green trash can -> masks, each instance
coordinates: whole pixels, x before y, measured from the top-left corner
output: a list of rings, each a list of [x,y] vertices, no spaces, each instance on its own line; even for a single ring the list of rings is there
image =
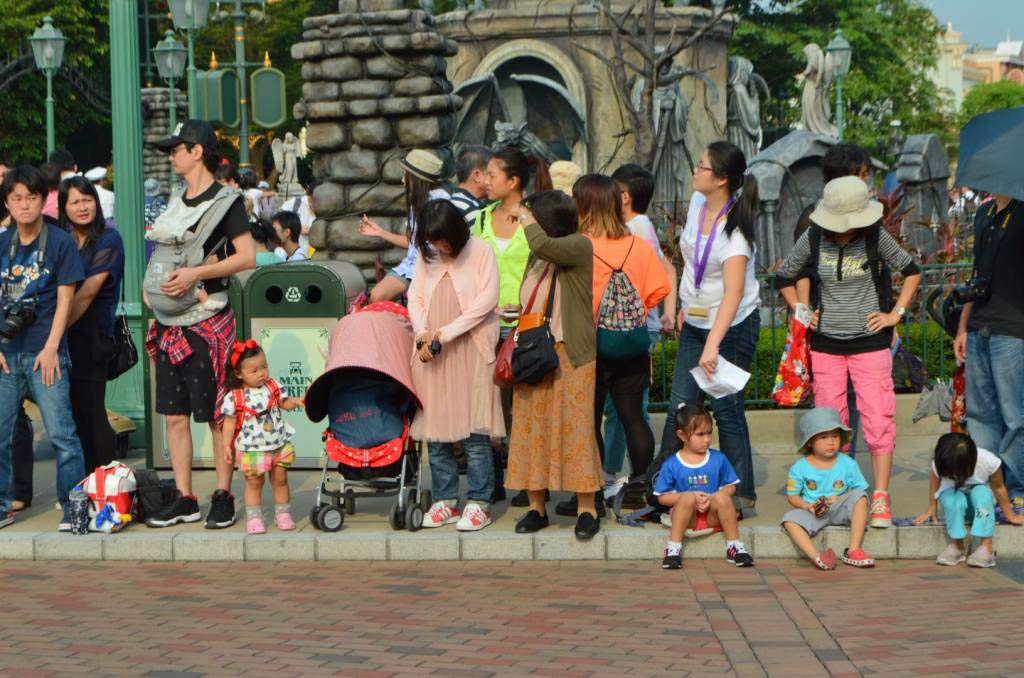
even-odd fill
[[[281,386],[282,396],[303,397],[308,387],[325,370],[329,333],[339,318],[345,314],[356,298],[366,290],[365,279],[357,267],[351,263],[338,261],[296,262],[261,268],[253,274],[246,285],[244,303],[251,337],[258,341],[266,354],[272,378]],[[323,447],[322,436],[323,424],[310,422],[303,411],[284,412],[285,420],[297,431],[292,440],[296,451],[295,467],[319,468]]]

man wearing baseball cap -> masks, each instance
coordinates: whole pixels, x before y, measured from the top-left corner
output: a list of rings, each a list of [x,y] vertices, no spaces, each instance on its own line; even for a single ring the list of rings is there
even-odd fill
[[[178,126],[173,135],[154,144],[157,149],[167,153],[173,173],[182,178],[186,187],[172,195],[167,208],[157,219],[145,238],[157,244],[147,267],[143,288],[145,300],[157,317],[146,338],[146,348],[154,362],[157,413],[164,415],[167,440],[178,493],[174,502],[146,521],[149,527],[162,527],[201,519],[198,502],[192,491],[192,442],[189,419],[210,424],[214,451],[223,449],[219,405],[224,395],[224,368],[235,337],[235,317],[226,297],[229,277],[255,267],[255,249],[241,192],[216,182],[214,173],[220,161],[217,137],[208,122],[189,119]],[[212,529],[229,527],[235,520],[234,499],[230,491],[233,468],[220,454],[214,454],[217,482],[204,527]],[[202,240],[202,250],[187,247],[188,241]]]

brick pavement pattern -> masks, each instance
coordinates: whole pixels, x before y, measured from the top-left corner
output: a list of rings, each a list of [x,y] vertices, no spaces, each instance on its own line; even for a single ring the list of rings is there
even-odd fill
[[[817,572],[804,561],[761,561],[756,568],[739,570],[723,561],[688,561],[682,571],[663,571],[654,562],[312,563],[88,563],[66,562],[0,563],[0,593],[5,613],[0,620],[0,677],[132,676],[154,678],[252,677],[519,676],[811,676],[1018,675],[1024,655],[1015,623],[1024,600],[1024,587],[1001,571],[942,568],[923,562],[887,562],[870,571]]]

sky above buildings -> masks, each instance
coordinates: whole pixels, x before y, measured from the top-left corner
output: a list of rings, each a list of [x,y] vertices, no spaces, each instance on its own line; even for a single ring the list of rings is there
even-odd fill
[[[986,48],[994,48],[999,41],[1006,40],[1008,32],[1011,39],[1018,40],[1024,39],[1024,0],[922,0],[922,4],[932,9],[941,23],[952,22],[955,30],[961,32],[963,41],[969,45],[976,45]]]

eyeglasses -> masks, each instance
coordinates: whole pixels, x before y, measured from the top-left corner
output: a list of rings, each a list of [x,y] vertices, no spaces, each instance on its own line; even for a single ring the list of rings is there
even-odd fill
[[[703,164],[703,161],[699,161],[697,165],[696,165],[694,169],[694,173],[705,171],[711,171],[712,168]]]

